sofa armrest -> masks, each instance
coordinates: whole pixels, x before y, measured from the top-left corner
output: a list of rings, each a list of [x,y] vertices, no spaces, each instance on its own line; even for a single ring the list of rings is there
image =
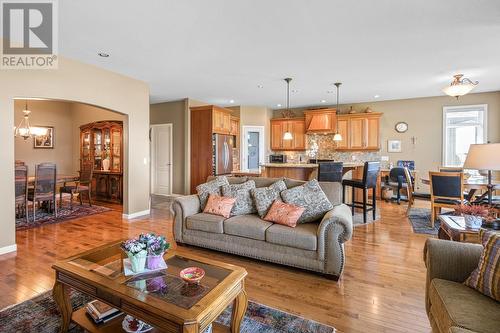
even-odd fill
[[[171,209],[173,216],[173,220],[174,225],[173,227],[175,241],[182,242],[183,232],[185,225],[185,221],[187,217],[195,214],[200,213],[201,209],[199,199],[197,195],[188,195],[186,196],[176,197],[172,204]]]
[[[427,270],[426,281],[426,307],[428,313],[430,305],[428,295],[431,281],[436,278],[452,281],[460,283],[464,282],[472,272],[478,265],[483,248],[480,244],[463,243],[446,240],[432,239],[427,239],[424,249],[424,259]]]
[[[318,244],[318,259],[325,262],[325,269],[328,274],[332,274],[337,276],[341,275],[344,265],[345,257],[343,243],[351,239],[353,230],[352,214],[348,206],[344,204],[341,204],[336,206],[324,216],[317,230]]]

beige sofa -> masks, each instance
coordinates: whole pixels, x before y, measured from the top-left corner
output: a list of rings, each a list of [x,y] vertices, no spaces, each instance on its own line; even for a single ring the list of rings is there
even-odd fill
[[[482,250],[482,246],[478,244],[461,243],[444,240],[428,239],[424,251],[424,258],[427,269],[426,290],[426,310],[434,333],[457,333],[461,332],[494,333],[500,333],[500,303],[462,284],[478,265]]]
[[[345,259],[344,248],[344,243],[351,238],[353,229],[351,212],[347,206],[341,203],[341,183],[323,183],[319,182],[321,187],[334,206],[321,220],[315,223],[300,224],[293,228],[271,223],[260,219],[258,215],[242,215],[229,218],[202,213],[200,209],[200,202],[197,195],[193,195],[178,197],[174,200],[172,207],[174,215],[174,232],[175,240],[179,243],[189,244],[216,250],[323,273],[334,279],[338,278],[342,273]],[[266,187],[279,179],[273,178],[248,177],[256,182],[256,187]],[[288,189],[305,183],[300,181],[284,179]],[[228,177],[229,183],[240,183],[246,181],[247,177]]]

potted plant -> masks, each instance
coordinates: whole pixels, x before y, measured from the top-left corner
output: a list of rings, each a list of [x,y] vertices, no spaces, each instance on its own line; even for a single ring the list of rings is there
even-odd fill
[[[483,206],[477,205],[468,205],[462,204],[455,207],[455,214],[463,216],[465,220],[465,224],[467,228],[477,229],[481,227],[484,218],[488,217],[489,212],[487,208]]]
[[[134,238],[122,242],[121,246],[122,250],[126,253],[130,261],[132,270],[133,272],[138,273],[144,271],[147,255],[146,244],[138,239]]]
[[[163,262],[163,256],[165,252],[169,249],[170,245],[167,241],[165,237],[156,235],[153,233],[148,233],[139,235],[139,240],[145,244],[148,256],[147,258],[146,267],[149,269],[157,269],[161,267]]]

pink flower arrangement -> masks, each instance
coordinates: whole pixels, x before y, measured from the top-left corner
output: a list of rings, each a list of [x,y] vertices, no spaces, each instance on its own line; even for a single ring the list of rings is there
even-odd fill
[[[485,218],[489,215],[489,211],[488,208],[480,205],[468,205],[463,204],[459,205],[456,205],[454,209],[456,215],[468,215],[481,217]]]

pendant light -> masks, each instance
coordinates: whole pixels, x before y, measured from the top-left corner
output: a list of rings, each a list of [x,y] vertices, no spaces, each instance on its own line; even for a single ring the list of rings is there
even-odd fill
[[[463,78],[463,74],[454,75],[454,78],[450,85],[441,90],[446,94],[450,96],[458,98],[461,96],[465,95],[471,91],[478,83],[478,81],[474,82],[467,78]]]
[[[31,112],[28,108],[27,100],[25,100],[25,107],[23,111],[23,118],[19,124],[15,129],[15,137],[21,137],[25,140],[34,136],[42,136],[47,134],[47,130],[43,128],[35,127],[31,127],[29,121],[29,116]]]
[[[339,104],[339,88],[342,83],[338,82],[333,84],[336,86],[337,93],[336,112],[336,133],[334,134],[333,141],[340,142],[338,141],[342,141],[342,137],[340,133],[339,134],[338,122]]]
[[[290,109],[290,83],[292,79],[293,78],[285,78],[284,80],[286,81],[287,85],[287,101],[286,110],[283,114],[285,117],[290,118],[292,117],[293,113]],[[283,140],[288,140],[286,141],[293,140],[293,136],[291,132],[290,133],[289,128],[286,129],[288,130],[284,133],[283,138]]]

